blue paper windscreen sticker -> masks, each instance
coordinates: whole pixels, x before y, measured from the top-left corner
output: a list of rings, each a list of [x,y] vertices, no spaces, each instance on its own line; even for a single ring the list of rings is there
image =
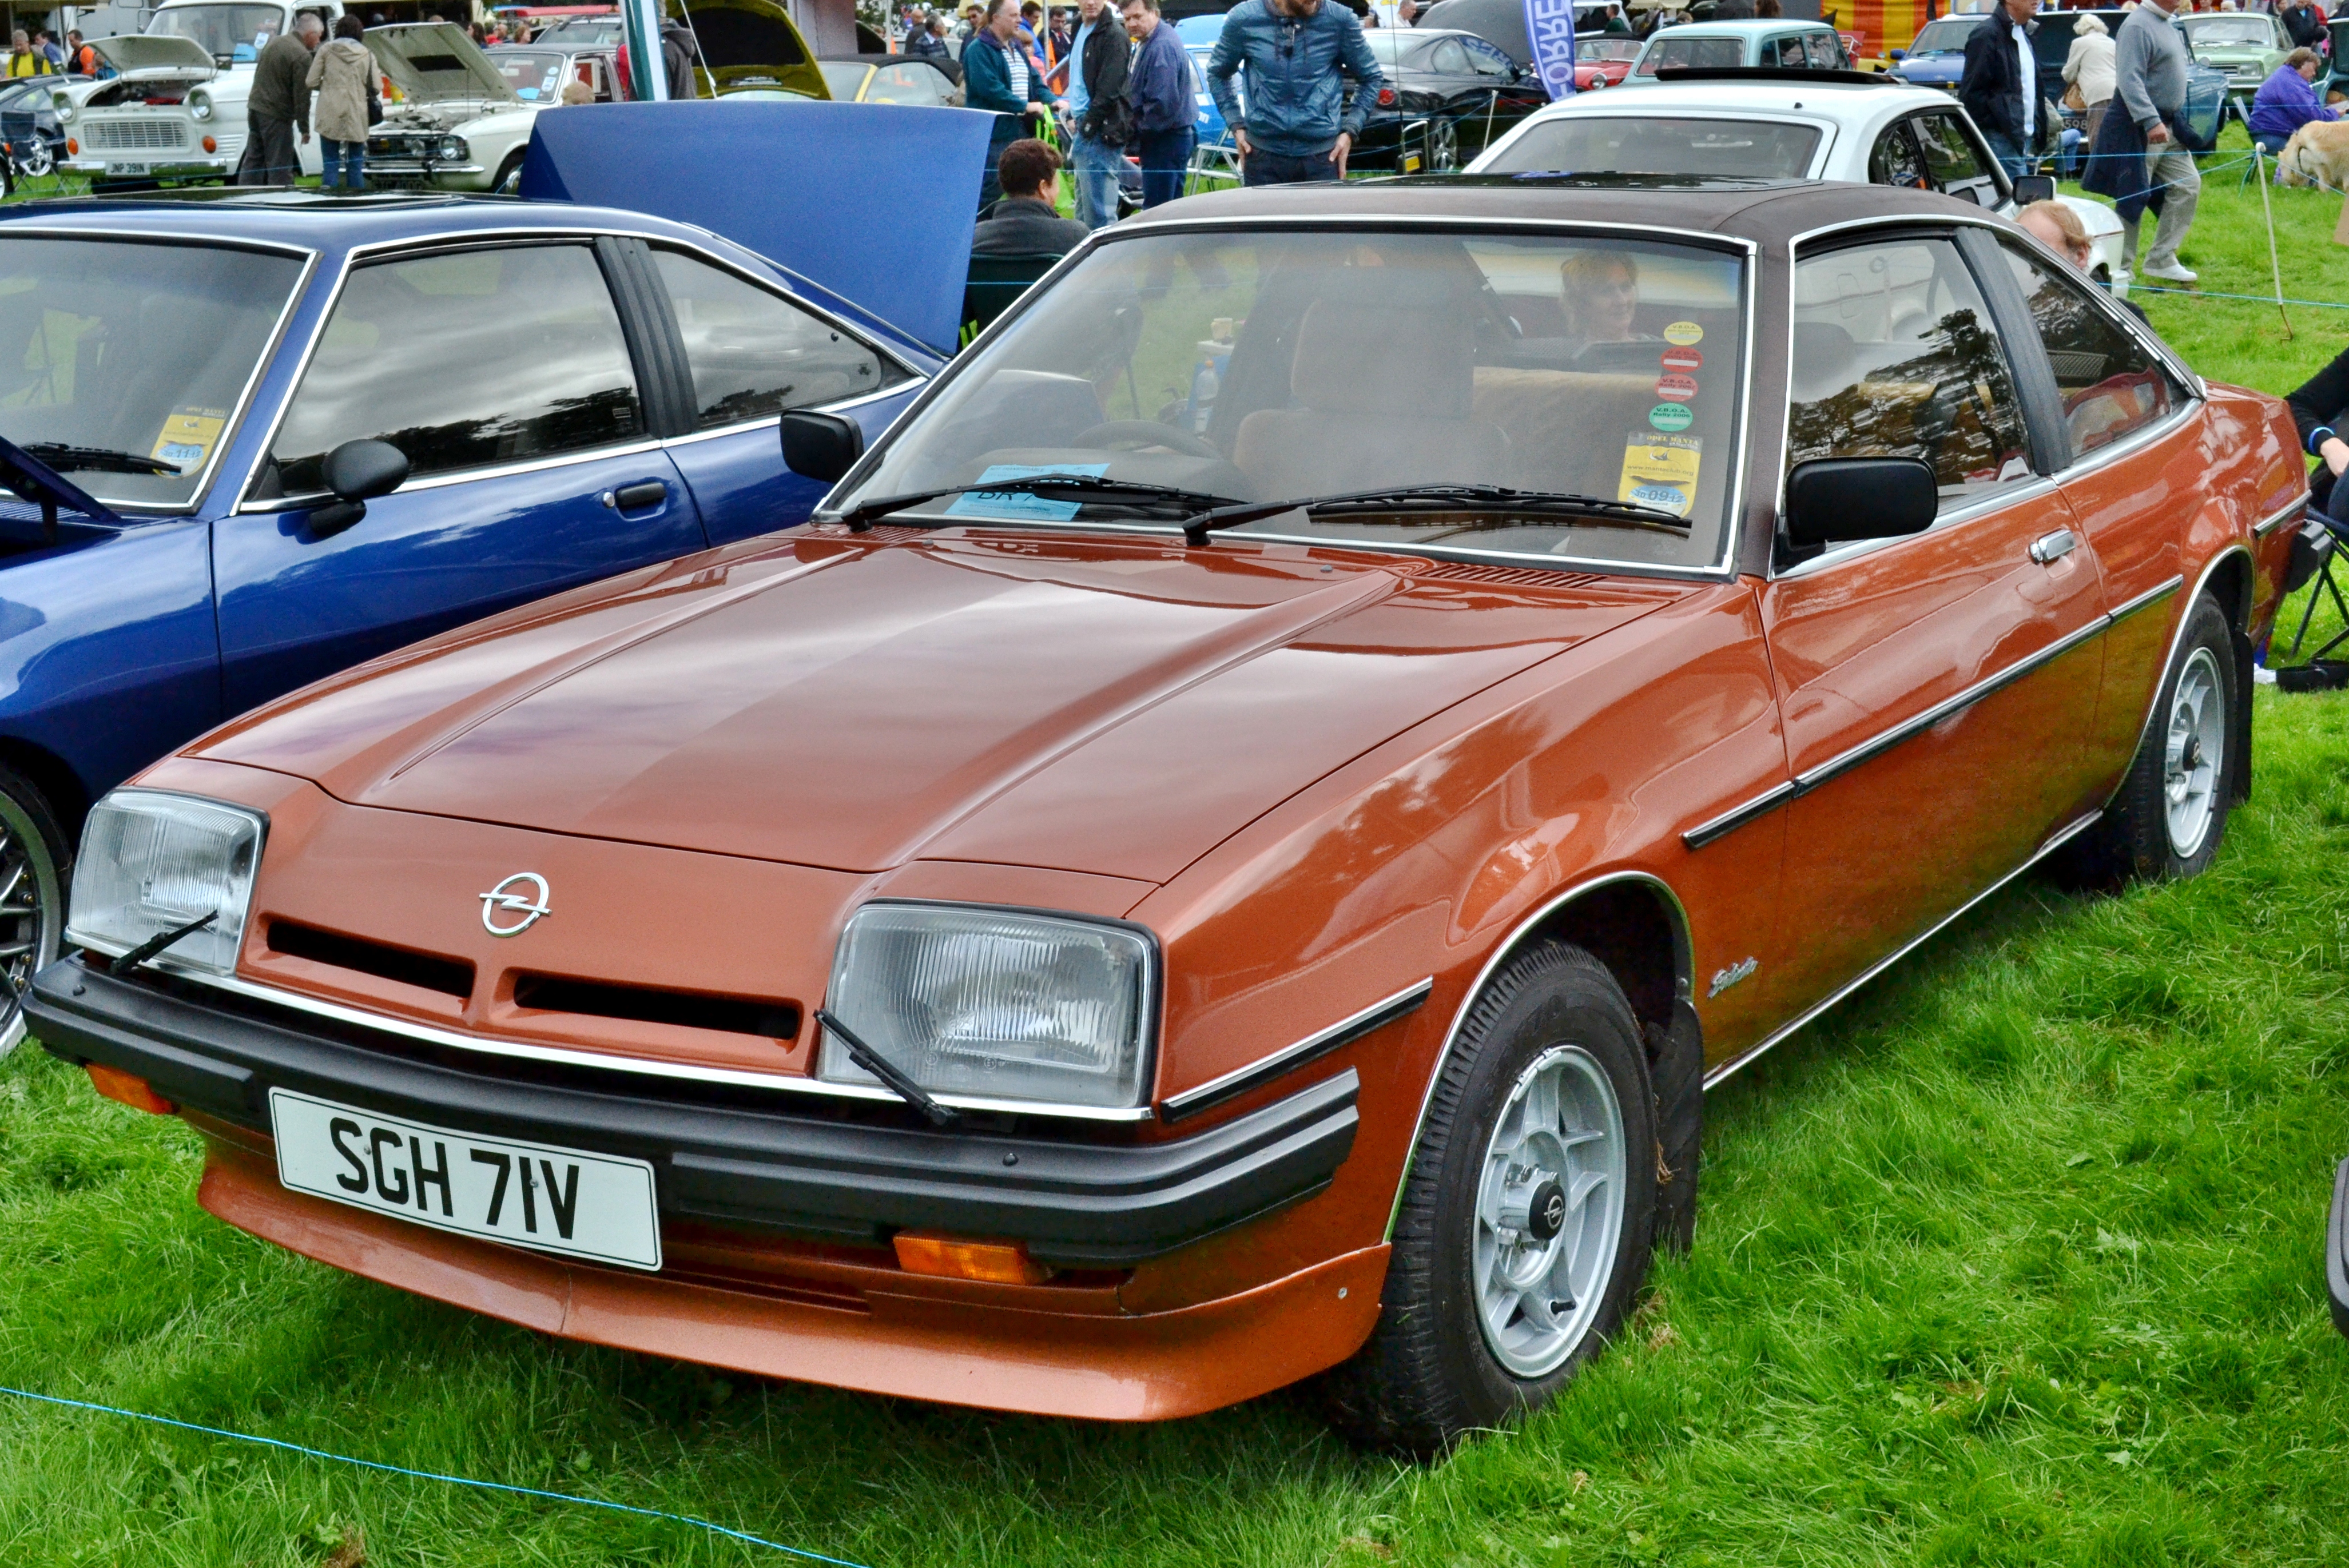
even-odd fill
[[[973,490],[957,498],[946,510],[948,516],[1063,521],[1075,518],[1081,503],[1022,490]],[[979,484],[1056,474],[1098,478],[1106,474],[1108,463],[1092,464],[1027,465],[1007,464],[989,465],[979,477]]]

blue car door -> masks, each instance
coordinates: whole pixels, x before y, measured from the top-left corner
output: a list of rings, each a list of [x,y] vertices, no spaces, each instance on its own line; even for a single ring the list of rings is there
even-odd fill
[[[843,323],[701,253],[655,243],[641,251],[650,302],[667,327],[689,393],[667,450],[685,477],[713,544],[750,537],[802,522],[829,487],[791,472],[781,461],[779,418],[786,409],[822,407],[856,418],[873,442],[924,384],[913,369]]]
[[[657,444],[660,366],[647,360],[644,321],[614,241],[561,240],[472,244],[397,253],[355,266],[342,286],[246,501],[214,528],[223,712],[234,713],[376,654],[555,591],[704,548],[707,541],[679,472]],[[410,458],[410,479],[345,529],[322,526],[323,459],[346,440],[389,441]]]

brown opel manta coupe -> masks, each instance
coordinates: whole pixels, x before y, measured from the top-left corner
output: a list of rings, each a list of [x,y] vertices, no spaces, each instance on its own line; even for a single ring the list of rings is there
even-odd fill
[[[71,958],[41,973],[27,1006],[36,1035],[118,1099],[185,1118],[207,1140],[201,1203],[229,1222],[344,1270],[552,1333],[758,1373],[975,1406],[1117,1419],[1203,1412],[1319,1373],[1334,1418],[1362,1440],[1424,1452],[1551,1396],[1620,1325],[1655,1246],[1691,1243],[1703,1091],[2038,861],[2084,882],[2198,872],[2247,785],[2251,651],[2268,636],[2304,475],[2280,402],[2210,384],[2016,228],[1939,197],[1855,187],[1508,180],[1237,192],[1181,202],[1099,234],[958,360],[869,454],[836,415],[786,414],[780,439],[795,468],[837,485],[813,523],[575,592],[384,657],[214,731],[93,809],[74,881]]]

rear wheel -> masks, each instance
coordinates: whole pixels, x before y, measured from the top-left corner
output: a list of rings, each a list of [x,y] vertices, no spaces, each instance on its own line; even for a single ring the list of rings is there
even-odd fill
[[[15,771],[0,767],[0,1008],[5,1008],[5,1021],[0,1021],[0,1056],[5,1056],[25,1036],[25,1022],[18,1002],[35,973],[58,957],[65,922],[67,856],[65,835],[41,793]]]
[[[1646,1272],[1657,1203],[1655,1101],[1639,1023],[1609,972],[1579,948],[1552,944],[1520,954],[1488,982],[1439,1074],[1403,1189],[1379,1325],[1366,1346],[1325,1381],[1333,1421],[1358,1443],[1426,1456],[1551,1398],[1620,1326]]]

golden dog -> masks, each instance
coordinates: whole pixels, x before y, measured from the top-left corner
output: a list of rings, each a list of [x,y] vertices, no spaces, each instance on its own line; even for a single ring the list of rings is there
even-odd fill
[[[2336,191],[2349,191],[2349,119],[2328,123],[2312,121],[2298,128],[2277,158],[2279,183],[2290,186],[2313,186]]]

